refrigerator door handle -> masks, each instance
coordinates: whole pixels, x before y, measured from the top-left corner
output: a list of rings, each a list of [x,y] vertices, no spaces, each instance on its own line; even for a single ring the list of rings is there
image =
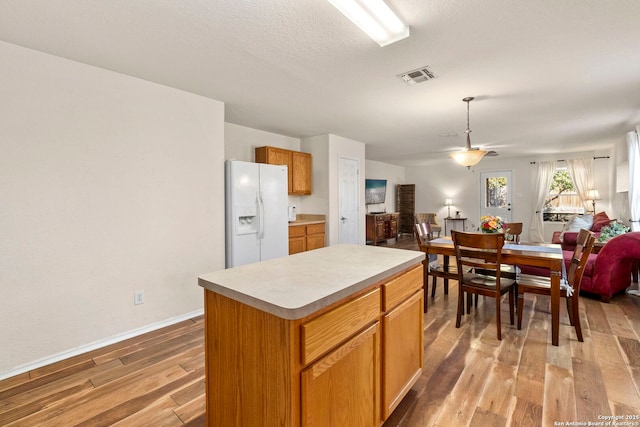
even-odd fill
[[[258,236],[258,240],[262,241],[264,237],[264,204],[262,198],[262,194],[259,190],[257,196],[259,211]]]

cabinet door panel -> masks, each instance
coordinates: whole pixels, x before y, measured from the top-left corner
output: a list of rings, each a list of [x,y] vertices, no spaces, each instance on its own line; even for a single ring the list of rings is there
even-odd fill
[[[296,253],[303,252],[307,250],[307,246],[306,245],[307,239],[304,235],[300,237],[293,237],[289,238],[289,255],[295,254]]]
[[[312,159],[311,154],[293,151],[292,154],[292,163],[290,171],[292,175],[292,194],[303,195],[310,195],[312,191]]]
[[[387,223],[388,225],[388,235],[385,237],[389,238],[393,238],[397,236],[397,222],[394,218]]]
[[[307,236],[307,250],[311,250],[321,248],[325,246],[325,234],[313,234]]]
[[[302,425],[323,427],[330,426],[368,427],[380,425],[379,396],[380,385],[379,368],[379,323],[376,323],[306,369],[302,373]]]
[[[423,362],[423,292],[419,291],[383,318],[383,375],[384,379],[382,405],[383,419],[387,418],[397,406],[413,384],[418,380],[422,372]]]

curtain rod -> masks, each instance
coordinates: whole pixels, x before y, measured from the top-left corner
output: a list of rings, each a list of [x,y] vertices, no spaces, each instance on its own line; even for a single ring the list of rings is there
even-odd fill
[[[607,159],[611,158],[608,156],[596,156],[598,157],[593,157],[594,160],[603,159]],[[559,159],[554,161],[558,162],[564,162],[567,160],[561,159]],[[535,160],[529,163],[532,164],[536,164]]]

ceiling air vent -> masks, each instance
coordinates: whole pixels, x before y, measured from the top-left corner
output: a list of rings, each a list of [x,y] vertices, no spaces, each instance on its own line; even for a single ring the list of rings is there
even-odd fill
[[[432,70],[428,66],[424,66],[417,69],[399,74],[398,76],[408,84],[412,85],[434,79],[436,76]]]

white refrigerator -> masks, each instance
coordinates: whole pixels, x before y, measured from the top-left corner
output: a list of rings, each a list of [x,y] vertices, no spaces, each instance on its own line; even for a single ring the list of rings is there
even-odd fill
[[[227,160],[225,166],[225,174],[226,258],[226,267],[228,268],[288,255],[288,189],[287,166],[280,166],[231,160]]]

